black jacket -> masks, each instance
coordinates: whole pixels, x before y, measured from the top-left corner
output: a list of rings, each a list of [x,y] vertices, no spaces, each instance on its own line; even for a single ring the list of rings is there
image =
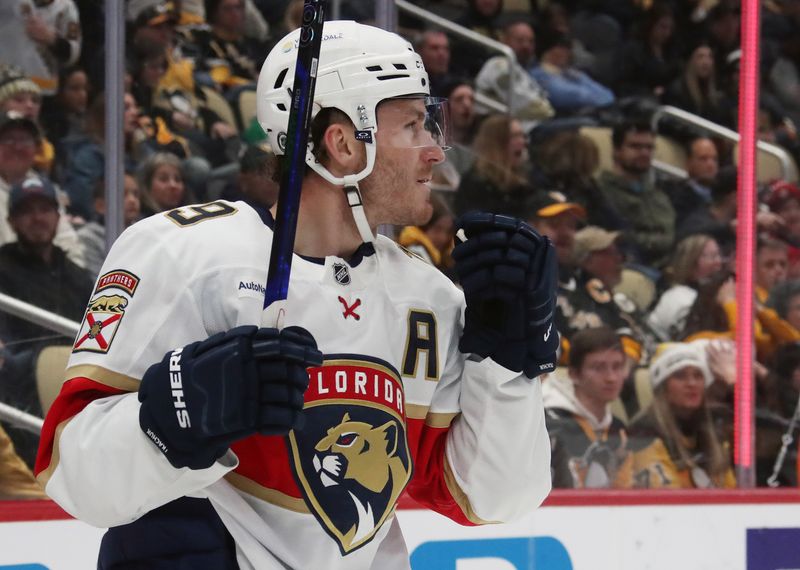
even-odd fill
[[[0,292],[75,321],[81,321],[91,292],[92,279],[88,272],[71,262],[60,248],[54,246],[52,262],[48,264],[24,250],[17,241],[0,247]],[[11,346],[22,346],[22,341],[30,341],[36,344],[49,344],[65,342],[64,337],[58,338],[59,335],[41,326],[16,317],[3,314],[0,320],[0,338],[6,343],[12,342],[19,343]],[[41,340],[31,341],[48,336],[52,341]]]

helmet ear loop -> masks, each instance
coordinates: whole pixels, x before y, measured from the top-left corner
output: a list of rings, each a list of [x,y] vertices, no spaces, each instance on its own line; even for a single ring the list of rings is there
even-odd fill
[[[330,184],[343,187],[345,194],[360,236],[363,241],[370,243],[374,241],[375,237],[369,225],[363,205],[363,198],[358,183],[372,172],[375,160],[375,149],[374,144],[366,144],[367,163],[364,169],[358,173],[341,177],[336,177],[321,163],[317,160],[313,152],[313,144],[309,142],[306,154],[306,164]]]

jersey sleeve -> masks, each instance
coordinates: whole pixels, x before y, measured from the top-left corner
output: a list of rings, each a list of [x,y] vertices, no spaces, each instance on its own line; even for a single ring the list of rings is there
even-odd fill
[[[463,295],[454,313],[446,344],[446,355],[444,371],[434,391],[430,407],[424,420],[418,420],[419,442],[415,459],[415,473],[409,488],[410,495],[418,502],[462,524],[471,525],[512,520],[530,512],[542,502],[551,489],[550,444],[546,428],[540,381],[508,370],[488,358],[479,361],[468,358],[457,349],[463,322]]]
[[[136,392],[144,372],[170,350],[207,337],[209,333],[197,297],[203,282],[202,267],[196,267],[195,258],[182,244],[191,245],[190,228],[178,228],[163,216],[156,216],[128,229],[114,245],[101,270],[74,345],[61,392],[46,416],[35,472],[46,492],[70,514],[91,524],[104,527],[128,523],[154,508],[181,496],[194,493],[214,482],[236,466],[237,459],[230,451],[215,464],[204,470],[174,469],[138,426],[139,404]]]
[[[64,11],[59,16],[56,23],[57,28],[56,31],[58,38],[66,43],[67,49],[65,49],[64,65],[72,65],[76,63],[80,57],[82,42],[81,26],[78,9],[74,3],[71,1],[65,5]]]

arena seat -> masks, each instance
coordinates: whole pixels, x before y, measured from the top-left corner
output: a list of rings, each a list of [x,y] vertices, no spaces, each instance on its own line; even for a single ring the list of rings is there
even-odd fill
[[[649,277],[640,271],[630,268],[623,268],[620,284],[614,287],[614,293],[622,293],[635,304],[638,310],[644,312],[648,310],[655,300],[657,292],[656,283]]]
[[[240,133],[246,130],[257,113],[256,103],[257,99],[255,89],[241,89],[232,106],[236,115],[237,122]]]
[[[236,128],[237,124],[234,113],[225,98],[214,89],[207,87],[200,87],[205,98],[205,104],[207,108],[215,112],[220,118],[223,121],[232,127]]]
[[[611,169],[613,165],[613,161],[612,156],[613,152],[613,148],[611,136],[612,129],[608,127],[584,126],[579,131],[580,134],[590,139],[597,145],[599,152],[599,161],[596,174],[603,170]]]
[[[687,153],[683,145],[668,137],[661,135],[657,135],[655,143],[654,159],[658,160],[662,162],[684,170],[686,169]]]
[[[650,381],[649,368],[647,367],[637,367],[634,373],[634,382],[635,390],[639,407],[639,410],[644,410],[652,403],[653,397],[653,389]]]
[[[767,152],[762,149],[758,149],[756,157],[757,165],[757,169],[756,178],[758,183],[768,183],[778,179],[784,179],[794,183],[798,183],[798,169],[794,160],[789,156],[790,166],[789,172],[785,174],[781,160],[773,154]],[[734,160],[738,166],[739,148],[738,143],[733,150]]]
[[[59,393],[64,380],[64,373],[72,349],[72,345],[52,345],[41,350],[36,361],[35,370],[35,377],[40,403],[45,415]]]

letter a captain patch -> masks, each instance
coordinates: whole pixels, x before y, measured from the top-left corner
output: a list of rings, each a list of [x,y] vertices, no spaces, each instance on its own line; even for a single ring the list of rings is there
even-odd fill
[[[73,348],[73,352],[87,351],[92,352],[107,353],[124,316],[126,308],[138,285],[140,279],[131,273],[123,270],[114,270],[100,277],[87,309]]]

